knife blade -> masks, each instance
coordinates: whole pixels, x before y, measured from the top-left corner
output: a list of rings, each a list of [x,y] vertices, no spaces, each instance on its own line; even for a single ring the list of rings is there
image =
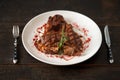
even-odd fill
[[[104,29],[105,39],[106,43],[108,47],[109,52],[108,56],[109,60],[109,63],[113,63],[114,61],[111,48],[111,42],[109,32],[108,25],[106,25]]]

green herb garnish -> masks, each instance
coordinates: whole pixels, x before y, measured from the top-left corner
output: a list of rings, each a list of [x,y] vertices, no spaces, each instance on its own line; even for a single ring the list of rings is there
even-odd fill
[[[62,33],[60,41],[58,44],[58,53],[61,54],[64,52],[63,49],[64,43],[67,39],[67,37],[65,35],[64,28],[62,28]]]

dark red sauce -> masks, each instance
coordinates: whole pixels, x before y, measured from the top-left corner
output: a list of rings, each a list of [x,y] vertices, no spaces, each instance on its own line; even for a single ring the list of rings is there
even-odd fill
[[[48,24],[44,24],[43,26],[37,28],[37,30],[36,30],[38,34],[35,34],[34,39],[33,37],[34,45],[35,46],[37,46],[37,43],[34,41],[37,41],[40,33],[45,34],[46,33],[45,29],[46,31],[45,27],[46,29],[47,25]],[[70,60],[76,56],[71,56],[61,55],[63,56],[59,55],[53,55],[51,54],[47,55],[46,53],[47,57],[55,58],[54,57],[63,59],[67,61]],[[91,39],[89,36],[84,42],[83,44],[84,46],[83,50],[84,48],[83,52],[80,53],[83,53],[86,49],[87,48],[89,47],[89,41],[90,43]],[[86,28],[82,28],[79,30],[82,30],[85,36],[88,36],[88,32],[89,32]],[[79,29],[80,28],[78,24],[74,23],[72,24],[73,26],[74,27]],[[40,31],[44,28],[44,30],[45,28],[44,32]],[[87,45],[86,46],[86,44],[87,44]]]

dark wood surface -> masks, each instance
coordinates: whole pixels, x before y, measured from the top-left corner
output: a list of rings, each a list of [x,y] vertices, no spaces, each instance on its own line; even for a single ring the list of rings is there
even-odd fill
[[[0,80],[120,80],[120,29],[120,0],[0,0]],[[21,37],[19,39],[19,48],[18,46],[19,52],[19,63],[15,65],[12,62],[13,48],[14,50],[13,42],[14,40],[12,36],[12,26],[15,25],[19,25],[20,27],[20,33],[22,33],[22,31],[26,23],[35,16],[42,13],[47,11],[51,11],[52,10],[70,10],[78,12],[83,14],[89,17],[95,21],[99,26],[101,30],[103,38],[102,44],[100,49],[99,50],[93,57],[86,61],[85,62],[74,65],[68,66],[55,66],[43,63],[43,62],[38,61],[29,55],[24,48],[22,44]],[[103,31],[104,27],[107,23],[109,26],[110,33],[112,44],[112,50],[114,57],[115,61],[113,64],[109,64],[107,60],[107,48],[105,43]]]

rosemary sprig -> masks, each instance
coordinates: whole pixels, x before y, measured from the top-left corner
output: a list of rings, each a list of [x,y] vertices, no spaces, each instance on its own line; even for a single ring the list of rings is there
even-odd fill
[[[67,38],[65,35],[64,28],[62,28],[62,33],[60,41],[58,44],[58,53],[60,54],[64,53],[63,46],[64,46],[64,42],[68,39]]]

